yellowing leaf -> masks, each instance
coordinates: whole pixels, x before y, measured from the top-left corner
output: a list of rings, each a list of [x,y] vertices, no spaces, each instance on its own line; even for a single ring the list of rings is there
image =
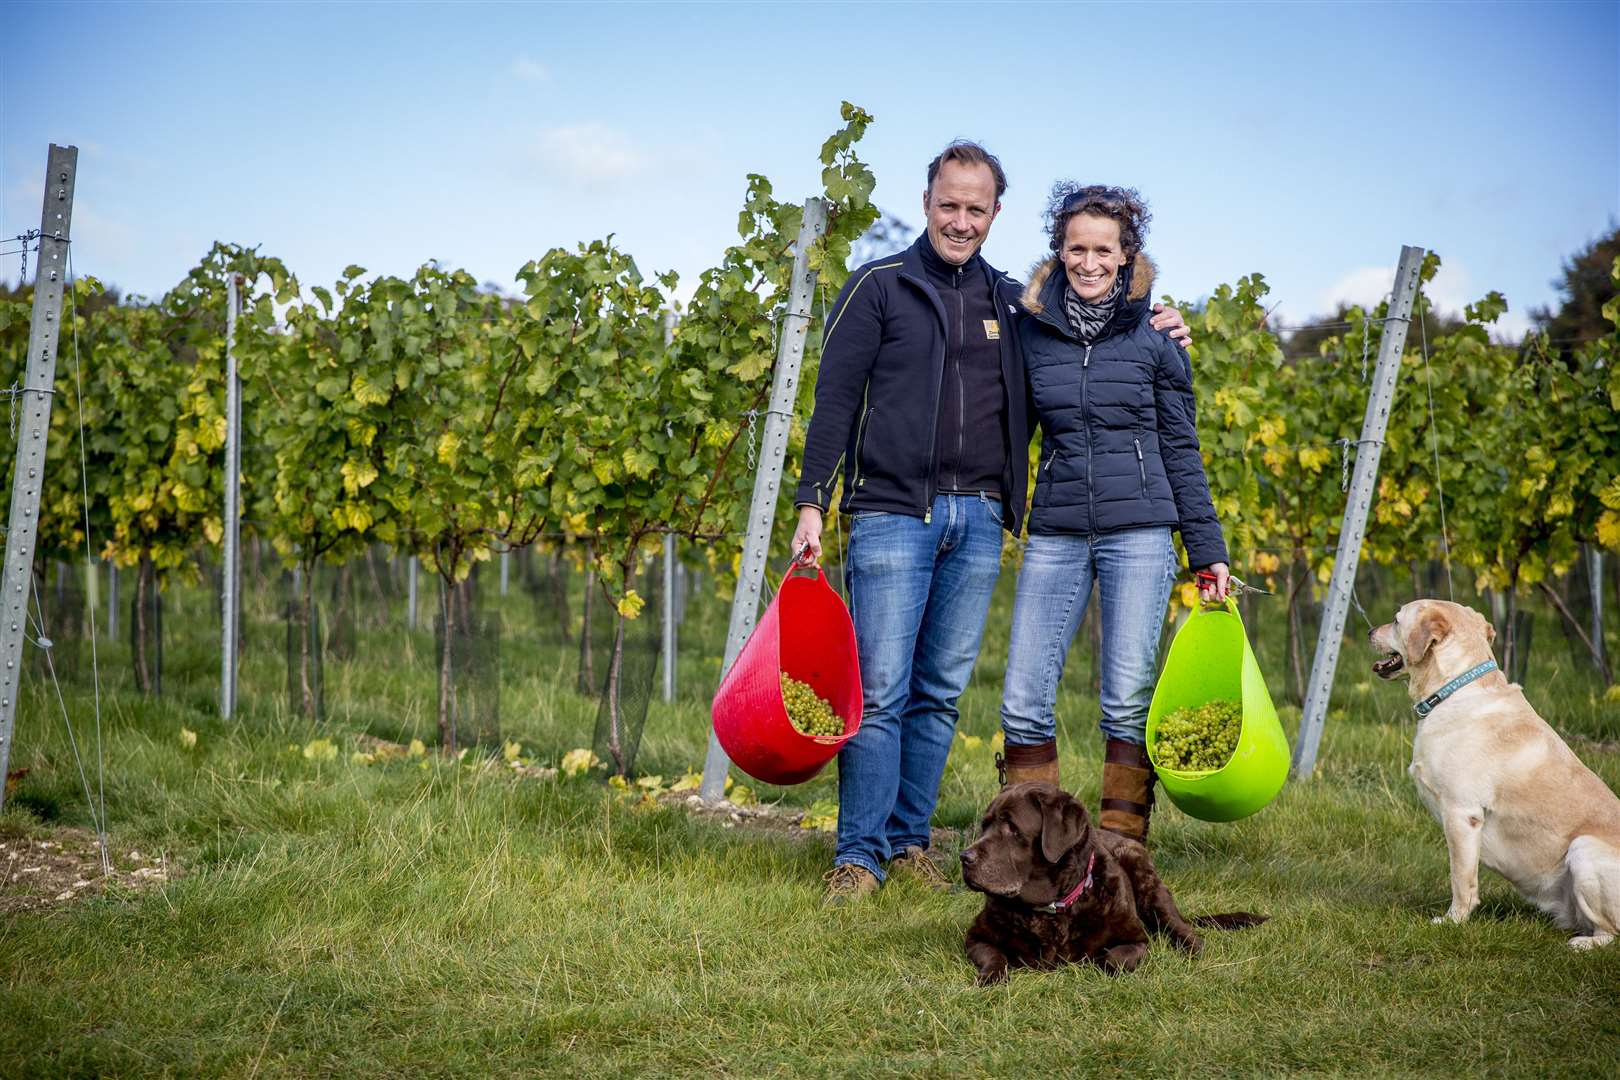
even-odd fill
[[[1620,474],[1616,474],[1606,486],[1599,490],[1598,497],[1603,506],[1611,510],[1620,511]]]
[[[502,752],[503,760],[510,762],[516,761],[522,754],[522,747],[520,743],[515,741],[508,741],[504,744]]]
[[[579,776],[590,769],[603,764],[590,748],[577,748],[566,753],[561,760],[560,769],[563,775],[571,777]]]
[[[386,403],[390,397],[388,391],[374,384],[362,373],[355,372],[351,386],[351,391],[356,401],[364,405],[378,405]]]
[[[801,829],[831,833],[837,832],[838,808],[836,801],[829,799],[821,799],[813,803],[804,814],[799,823]]]
[[[1613,550],[1620,551],[1620,510],[1605,510],[1598,520],[1596,529],[1598,542],[1604,547]]]
[[[700,789],[702,777],[700,772],[692,771],[684,774],[671,785],[670,790],[674,792],[681,792]]]
[[[310,741],[304,745],[302,752],[304,757],[308,760],[319,762],[336,760],[338,749],[331,740],[326,738],[318,738]]]
[[[639,447],[632,447],[625,450],[622,457],[623,463],[627,471],[633,476],[640,478],[650,477],[658,464],[658,459],[651,453]]]
[[[437,444],[436,455],[438,461],[453,468],[456,464],[462,440],[456,433],[447,431],[442,434]]]
[[[616,606],[620,615],[632,621],[638,617],[645,603],[644,599],[633,589],[627,591],[624,597],[619,600]]]
[[[425,745],[421,739],[417,738],[413,738],[410,743],[408,749],[408,757],[417,758],[425,757],[426,751]]]
[[[179,739],[182,746],[188,749],[192,749],[197,746],[198,736],[196,732],[182,726],[179,733]]]
[[[371,484],[376,478],[378,474],[376,467],[369,462],[358,462],[350,460],[344,462],[340,468],[345,492],[351,496],[358,494],[359,490]]]

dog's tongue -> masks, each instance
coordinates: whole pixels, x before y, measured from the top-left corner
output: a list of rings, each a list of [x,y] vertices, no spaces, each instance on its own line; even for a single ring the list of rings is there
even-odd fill
[[[1373,663],[1372,669],[1379,677],[1388,679],[1400,671],[1404,663],[1401,655],[1392,653],[1388,656]]]

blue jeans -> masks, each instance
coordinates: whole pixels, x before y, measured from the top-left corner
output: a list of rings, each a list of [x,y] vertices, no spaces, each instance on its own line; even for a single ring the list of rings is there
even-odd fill
[[[1033,534],[1025,551],[1018,581],[1001,714],[1007,744],[1034,745],[1055,737],[1055,698],[1069,650],[1086,610],[1095,580],[1100,586],[1102,627],[1101,728],[1106,737],[1144,744],[1145,725],[1154,687],[1158,645],[1178,564],[1167,527],[1146,527],[1092,536],[1061,534]]]
[[[929,847],[931,818],[958,717],[957,702],[971,674],[1000,565],[1002,511],[998,500],[986,496],[940,495],[933,504],[930,523],[901,513],[857,512],[851,524],[847,561],[848,583],[864,693],[862,726],[839,753],[839,812],[835,864],[855,863],[884,880],[883,863],[908,846]]]

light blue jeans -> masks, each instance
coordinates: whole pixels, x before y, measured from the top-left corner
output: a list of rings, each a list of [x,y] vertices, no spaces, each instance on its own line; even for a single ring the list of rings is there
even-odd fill
[[[1154,687],[1158,645],[1178,564],[1168,527],[1147,527],[1094,535],[1033,534],[1026,548],[1018,580],[1001,714],[1007,744],[1034,745],[1055,737],[1055,699],[1069,650],[1086,611],[1095,581],[1099,587],[1102,619],[1101,729],[1107,737],[1143,745],[1145,725]]]
[[[999,500],[983,496],[940,495],[933,505],[931,521],[896,513],[864,512],[853,515],[847,560],[848,584],[864,694],[863,725],[839,753],[839,810],[835,864],[855,863],[884,880],[884,862],[909,846],[929,847],[931,818],[958,717],[957,702],[968,681],[979,650],[987,611],[999,572],[1003,530]]]

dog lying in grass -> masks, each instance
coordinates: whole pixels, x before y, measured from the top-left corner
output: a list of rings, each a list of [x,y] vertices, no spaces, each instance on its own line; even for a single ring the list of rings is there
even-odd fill
[[[1444,829],[1450,864],[1451,906],[1434,922],[1466,920],[1478,903],[1478,867],[1481,861],[1507,878],[1526,899],[1552,916],[1559,927],[1577,932],[1568,943],[1580,950],[1609,943],[1620,927],[1620,801],[1533,709],[1520,689],[1495,668],[1491,647],[1495,630],[1477,611],[1452,603],[1424,598],[1401,606],[1393,621],[1370,631],[1371,644],[1386,654],[1372,668],[1383,680],[1405,675],[1419,716],[1409,771],[1421,799]]]
[[[986,895],[985,905],[966,935],[966,951],[981,985],[1003,981],[1012,967],[1050,969],[1064,963],[1092,962],[1111,974],[1135,969],[1147,957],[1149,931],[1163,931],[1177,947],[1196,955],[1203,945],[1193,925],[1233,929],[1257,924],[1267,917],[1242,913],[1184,919],[1155,869],[1144,844],[1093,826],[1080,802],[1046,782],[1026,782],[1007,787],[991,802],[981,821],[979,838],[960,855],[965,884]]]

